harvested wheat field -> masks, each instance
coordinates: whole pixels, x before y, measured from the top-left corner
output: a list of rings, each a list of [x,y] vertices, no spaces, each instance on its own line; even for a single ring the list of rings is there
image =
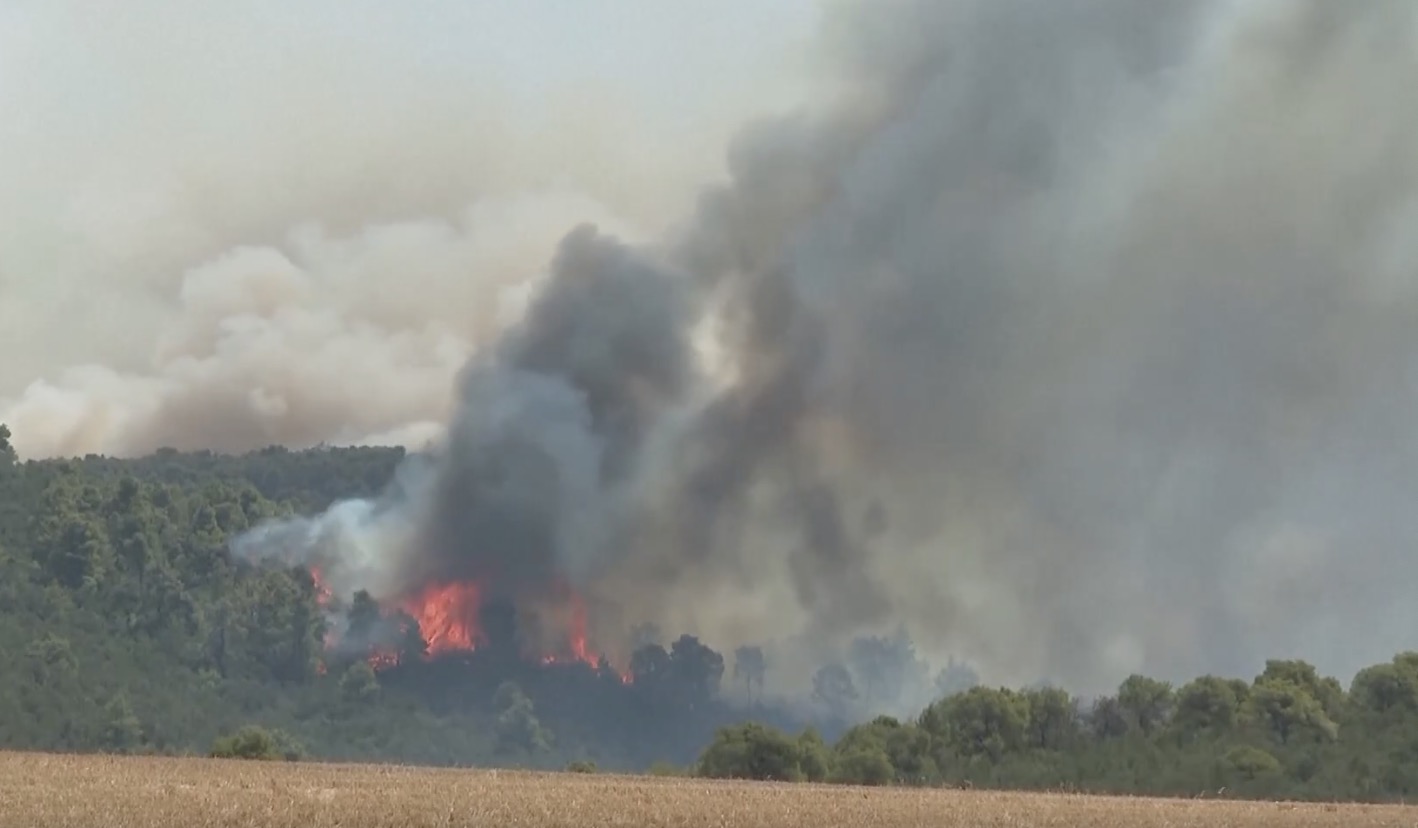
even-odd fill
[[[198,759],[134,758],[0,753],[0,826],[105,828],[239,826],[372,828],[376,826],[479,826],[595,828],[602,826],[773,826],[893,828],[902,826],[1114,826],[1132,828],[1198,826],[1418,826],[1418,810],[1392,806],[1237,803],[1196,800],[1118,799],[1067,795],[994,793],[947,790],[883,790],[807,785],[715,782],[681,779],[344,765],[260,763]]]

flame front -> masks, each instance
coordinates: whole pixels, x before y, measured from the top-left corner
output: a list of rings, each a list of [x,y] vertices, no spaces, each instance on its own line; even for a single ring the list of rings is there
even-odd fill
[[[565,608],[565,643],[563,652],[544,657],[544,663],[561,663],[580,662],[595,665],[597,660],[591,653],[588,646],[587,629],[587,612],[584,599],[565,582],[559,580],[553,591],[559,605]]]
[[[481,591],[475,582],[431,584],[403,603],[403,609],[416,621],[427,645],[429,656],[444,652],[473,650],[483,640],[479,626],[479,615],[481,604]]]
[[[384,616],[393,618],[392,608],[396,607],[412,619],[426,645],[425,657],[432,658],[440,654],[473,651],[486,642],[480,623],[484,588],[475,580],[428,584],[408,597],[385,606]],[[582,597],[564,580],[558,579],[549,590],[563,638],[554,652],[542,654],[539,660],[544,664],[569,664],[580,663],[596,666],[601,662],[589,644],[587,607]],[[312,566],[309,570],[314,584],[316,602],[321,609],[331,613],[341,603],[324,580],[320,568]],[[400,660],[397,650],[381,646],[370,649],[365,660],[377,670],[397,666]],[[340,643],[335,628],[327,630],[324,644],[327,650],[335,650]],[[630,683],[630,674],[618,671],[623,682]],[[316,668],[323,674],[325,666],[323,661]]]

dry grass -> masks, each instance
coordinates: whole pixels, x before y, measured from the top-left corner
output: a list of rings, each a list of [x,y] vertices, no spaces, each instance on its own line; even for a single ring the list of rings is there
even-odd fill
[[[502,826],[530,828],[624,826],[854,827],[937,826],[1112,826],[1132,828],[1199,826],[1390,826],[1418,824],[1418,811],[1399,807],[1230,803],[1200,800],[1117,799],[1051,794],[1009,794],[939,790],[875,790],[822,786],[711,782],[683,779],[338,765],[261,763],[197,759],[130,758],[0,753],[0,826],[104,828],[238,826],[373,828],[379,826]]]

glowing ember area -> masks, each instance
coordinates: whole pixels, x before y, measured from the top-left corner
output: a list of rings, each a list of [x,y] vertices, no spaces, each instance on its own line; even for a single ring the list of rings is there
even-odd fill
[[[431,584],[401,606],[417,623],[431,655],[449,651],[472,650],[483,639],[478,626],[481,596],[477,583]]]
[[[376,651],[369,655],[366,661],[375,671],[397,666],[399,663],[399,656],[396,652]]]
[[[316,603],[322,609],[328,610],[333,597],[331,590],[322,580],[320,568],[312,566],[309,570],[314,586]],[[338,642],[338,637],[333,630],[327,629],[324,634],[322,643],[327,650],[334,648]],[[324,675],[326,671],[326,666],[322,660],[317,665],[317,674]]]
[[[327,608],[332,600],[332,593],[328,586],[323,583],[321,571],[318,567],[310,566],[309,571],[315,586],[315,596],[318,607]]]

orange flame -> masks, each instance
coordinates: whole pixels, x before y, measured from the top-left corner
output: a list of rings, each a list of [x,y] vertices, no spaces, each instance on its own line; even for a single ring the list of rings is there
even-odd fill
[[[430,583],[397,605],[415,621],[427,646],[426,655],[430,658],[442,653],[474,650],[485,641],[479,624],[483,590],[477,582]],[[542,655],[541,662],[548,665],[583,663],[594,667],[599,665],[599,659],[589,646],[587,609],[584,600],[566,581],[558,580],[553,587],[553,594],[564,616],[564,642],[556,653]],[[335,597],[324,581],[319,567],[310,566],[309,571],[314,582],[316,603],[327,610]],[[377,670],[399,665],[399,654],[393,651],[374,649],[366,657],[365,661]],[[335,649],[339,637],[331,629],[325,636],[325,649]],[[630,684],[633,678],[628,671],[617,670],[623,683]],[[322,661],[316,669],[323,674],[326,667]]]
[[[476,583],[431,584],[403,603],[403,610],[415,619],[427,644],[429,656],[443,652],[473,649],[483,639],[478,625],[481,602],[481,592]]]

